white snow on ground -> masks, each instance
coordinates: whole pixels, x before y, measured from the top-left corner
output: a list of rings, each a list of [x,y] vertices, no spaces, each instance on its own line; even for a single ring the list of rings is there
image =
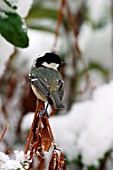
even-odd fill
[[[22,166],[19,161],[13,160],[8,160],[7,162],[0,167],[1,169],[2,170],[16,170],[17,169],[24,170],[24,168],[22,168]]]
[[[94,165],[98,165],[98,159],[103,157],[105,153],[113,147],[113,137],[112,133],[113,125],[113,105],[112,101],[113,97],[113,82],[110,83],[105,85],[95,90],[94,94],[92,98],[93,99],[83,102],[74,104],[72,108],[68,114],[67,115],[59,116],[55,116],[51,118],[50,117],[50,121],[53,132],[56,142],[63,152],[67,155],[69,160],[71,160],[75,159],[78,154],[82,154],[83,162],[86,166],[94,164]],[[29,128],[30,128],[33,116],[34,115],[28,114],[24,120],[23,118],[22,126],[21,126],[23,131],[24,131],[28,130],[28,123],[30,123]],[[28,122],[27,124],[26,121]]]
[[[5,162],[9,161],[9,156],[5,154],[2,152],[0,152],[0,168]]]
[[[20,170],[24,170],[23,166],[21,165],[24,164],[24,166],[27,170],[28,168],[28,162],[32,162],[26,158],[28,158],[29,151],[27,155],[25,155],[23,151],[19,152],[20,151],[14,151],[14,155],[13,156],[14,158],[12,159],[7,155],[2,152],[0,152],[0,170],[14,170],[18,169]]]

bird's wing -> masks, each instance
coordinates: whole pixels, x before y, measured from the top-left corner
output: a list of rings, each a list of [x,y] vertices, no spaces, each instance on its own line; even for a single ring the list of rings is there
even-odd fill
[[[46,79],[42,78],[33,78],[32,77],[31,82],[40,94],[46,98],[47,99],[49,95],[50,91],[50,88],[48,83]]]
[[[64,92],[64,81],[60,79],[56,81],[57,83],[57,91],[59,95],[60,99],[62,99]]]

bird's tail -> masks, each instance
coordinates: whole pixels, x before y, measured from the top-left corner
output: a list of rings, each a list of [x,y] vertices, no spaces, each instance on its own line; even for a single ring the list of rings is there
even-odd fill
[[[52,93],[51,91],[50,98],[51,98],[56,109],[63,109],[64,107],[64,105],[63,105],[61,100],[58,95],[54,90]]]

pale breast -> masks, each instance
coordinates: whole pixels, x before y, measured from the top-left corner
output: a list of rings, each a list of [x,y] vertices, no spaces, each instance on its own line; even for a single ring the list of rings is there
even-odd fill
[[[32,89],[37,98],[45,102],[47,101],[46,98],[45,98],[41,95],[39,94],[41,93],[38,93],[35,87],[31,84]]]

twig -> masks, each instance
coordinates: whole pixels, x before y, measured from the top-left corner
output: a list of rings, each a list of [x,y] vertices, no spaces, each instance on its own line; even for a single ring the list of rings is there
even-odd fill
[[[1,136],[0,137],[0,143],[1,141],[4,136],[4,135],[6,132],[9,126],[7,123],[6,126]]]
[[[63,11],[65,4],[65,0],[61,0],[61,5],[59,11],[57,22],[55,33],[55,38],[52,48],[52,50],[50,51],[55,52],[55,50],[58,38],[60,26],[61,26],[63,15]]]
[[[90,77],[90,76],[87,63],[86,63],[85,59],[83,59],[82,53],[79,47],[78,42],[78,33],[74,20],[73,16],[67,1],[65,0],[66,5],[67,9],[67,11],[69,18],[70,23],[73,29],[74,34],[76,39],[75,44],[75,48],[78,56],[81,60],[83,64],[86,71],[85,73],[85,77],[88,84],[88,86],[91,92],[94,90],[95,86]]]

